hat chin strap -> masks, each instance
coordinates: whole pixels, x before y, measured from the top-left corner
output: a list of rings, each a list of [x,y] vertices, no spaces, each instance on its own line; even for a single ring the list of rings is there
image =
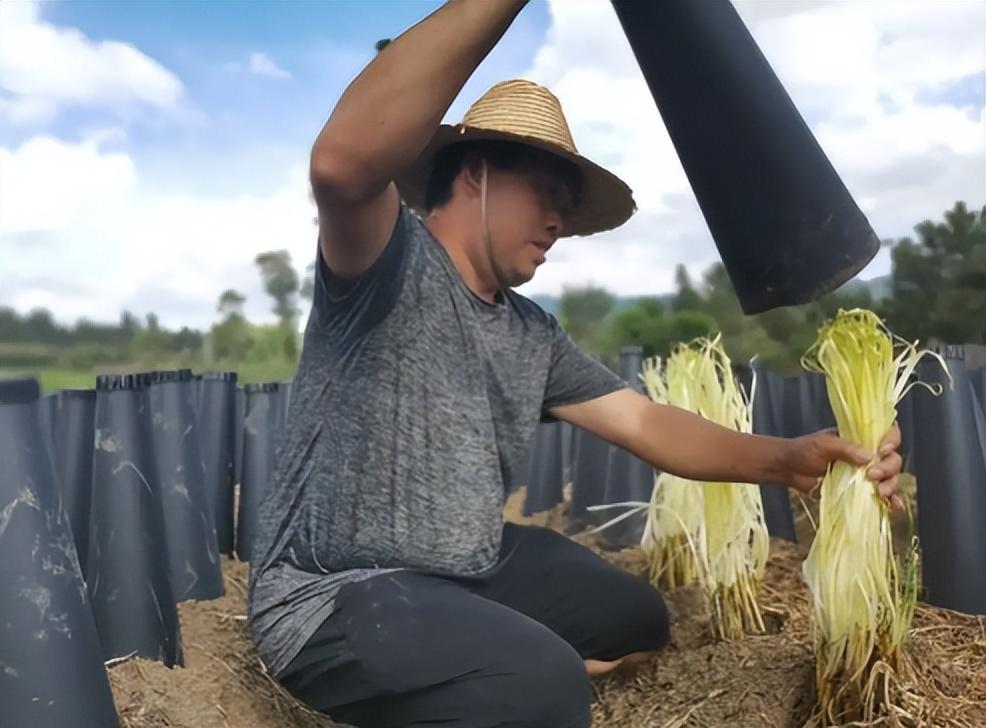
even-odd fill
[[[483,159],[480,184],[481,188],[481,223],[487,258],[492,272],[501,291],[505,291],[508,287],[504,282],[504,278],[496,263],[493,253],[491,237],[487,212],[488,170],[487,161]]]

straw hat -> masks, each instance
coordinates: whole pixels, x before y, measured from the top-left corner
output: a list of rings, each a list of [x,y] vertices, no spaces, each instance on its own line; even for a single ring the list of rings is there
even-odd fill
[[[444,147],[460,142],[487,140],[509,141],[528,145],[554,154],[580,168],[583,177],[581,203],[566,221],[564,235],[586,235],[618,227],[628,220],[636,208],[630,188],[616,176],[578,153],[558,99],[544,87],[526,80],[510,80],[496,84],[470,107],[461,123],[454,126],[442,125],[417,161],[396,180],[406,203],[423,212],[427,187],[435,155]]]

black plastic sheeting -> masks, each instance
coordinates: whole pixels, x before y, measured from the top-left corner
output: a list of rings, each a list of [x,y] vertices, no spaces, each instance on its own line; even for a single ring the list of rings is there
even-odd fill
[[[943,351],[955,387],[950,388],[939,363],[927,357],[917,366],[920,381],[940,384],[944,389],[938,397],[918,387],[911,392],[914,428],[913,445],[913,466],[917,480],[918,530],[922,553],[923,599],[931,604],[968,613],[986,614],[986,435],[981,400],[972,381],[979,374],[967,372],[959,351],[951,347]]]
[[[581,522],[591,522],[595,515],[587,511],[588,507],[605,503],[605,492],[608,461],[609,443],[588,431],[581,428],[575,428],[572,473],[572,500],[571,509],[572,517]]]
[[[288,407],[285,402],[289,391],[277,382],[244,386],[243,455],[242,476],[240,482],[236,554],[241,561],[252,561],[252,545],[255,538],[259,506],[271,483],[278,437],[283,427]]]
[[[152,372],[148,376],[147,394],[151,419],[151,431],[157,480],[164,516],[170,580],[175,601],[215,599],[223,595],[224,589],[212,507],[206,491],[205,471],[196,411],[197,385],[190,370]]]
[[[42,439],[49,453],[53,452],[54,444],[54,426],[56,414],[57,402],[57,395],[53,394],[40,397],[37,401],[37,410]]]
[[[606,489],[603,503],[638,502],[648,503],[652,493],[656,475],[654,470],[649,464],[626,451],[614,446],[610,446],[606,474]],[[641,511],[625,518],[611,525],[600,533],[603,545],[612,548],[621,548],[639,544],[641,540],[646,519],[646,511]],[[598,511],[604,522],[620,516],[620,509]]]
[[[53,453],[58,482],[66,512],[70,522],[84,579],[88,573],[89,528],[95,429],[96,390],[62,390],[57,393],[55,412],[53,416]]]
[[[753,433],[782,437],[785,431],[785,417],[784,396],[786,392],[785,380],[782,375],[757,367],[755,389],[753,403]],[[769,535],[793,542],[797,541],[793,515],[790,507],[789,492],[787,486],[779,484],[761,483],[760,490],[766,524]],[[749,385],[744,381],[744,386],[752,386],[752,379]]]
[[[69,522],[59,497],[55,471],[38,412],[36,381],[0,382],[0,588],[0,724],[7,726],[56,726],[63,728],[104,728],[118,726],[118,722]]]
[[[107,375],[97,378],[97,389],[87,585],[105,659],[117,658],[133,654],[172,666],[183,663],[175,597],[169,577],[168,547],[152,430],[146,375]]]
[[[238,423],[236,415],[237,375],[231,372],[211,372],[201,375],[198,381],[198,418],[197,427],[201,448],[206,490],[220,553],[229,555],[234,552],[234,486],[237,481],[236,450]]]
[[[235,395],[234,412],[235,433],[234,450],[234,482],[239,485],[242,480],[243,451],[244,435],[243,424],[245,415],[246,403],[246,395],[243,388],[237,388]]]
[[[879,241],[730,2],[726,0],[661,0],[657,2],[613,0],[613,5],[668,130],[744,311],[749,315],[779,306],[807,303],[849,281],[879,250]]]
[[[524,506],[524,516],[550,509],[563,499],[563,488],[566,481],[566,453],[565,440],[569,436],[570,425],[562,422],[545,422],[537,426],[531,451],[526,483],[528,488]]]
[[[649,502],[654,485],[655,473],[651,466],[626,450],[613,446],[608,446],[605,481],[602,504],[629,502]],[[622,547],[639,543],[646,520],[646,512],[639,512],[607,527],[601,534],[601,541],[608,547]],[[642,370],[643,354],[639,345],[622,348],[619,355],[619,374],[634,391],[642,392],[643,386],[640,376]],[[595,513],[592,520],[603,523],[620,515],[620,509],[608,509]]]
[[[970,371],[969,375],[977,398],[983,411],[986,411],[986,367],[980,367],[980,368]]]

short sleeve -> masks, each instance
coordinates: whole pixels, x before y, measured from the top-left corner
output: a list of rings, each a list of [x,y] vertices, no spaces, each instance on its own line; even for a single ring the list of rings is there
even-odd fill
[[[550,408],[584,402],[627,388],[627,383],[598,360],[582,352],[552,316],[550,320],[551,350],[551,359],[541,411],[542,420],[551,422]]]
[[[418,220],[402,203],[391,236],[379,257],[368,270],[358,277],[350,279],[339,277],[331,271],[321,254],[320,246],[316,243],[316,260],[313,299],[313,316],[320,329],[343,334],[348,337],[360,338],[387,316],[397,303],[407,272],[412,245],[413,226]]]

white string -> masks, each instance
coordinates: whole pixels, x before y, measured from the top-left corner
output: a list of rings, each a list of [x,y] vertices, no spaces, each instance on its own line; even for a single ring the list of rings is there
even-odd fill
[[[503,295],[506,296],[505,292],[507,288],[503,280],[503,277],[498,269],[494,258],[492,246],[491,236],[488,223],[487,210],[488,174],[488,168],[486,158],[482,159],[481,184],[481,221],[482,229],[486,251],[491,270]]]

